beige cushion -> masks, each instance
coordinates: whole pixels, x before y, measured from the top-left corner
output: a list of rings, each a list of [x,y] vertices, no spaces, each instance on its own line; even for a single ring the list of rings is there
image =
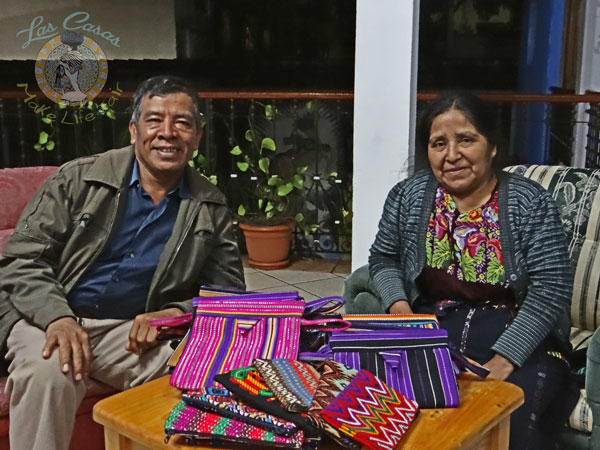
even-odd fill
[[[570,416],[569,421],[569,426],[574,429],[580,431],[591,433],[593,425],[593,418],[591,410],[586,400],[586,392],[582,389],[580,392],[580,397],[577,403]]]
[[[577,328],[572,327],[570,334],[570,339],[569,339],[574,351],[579,350],[586,349],[589,345],[590,340],[593,333],[592,331],[584,330]]]
[[[571,326],[593,332],[600,324],[600,310],[598,302],[600,291],[600,231],[599,227],[600,217],[600,170],[582,169],[560,166],[533,166],[514,166],[504,169],[510,172],[518,173],[539,183],[551,193],[560,209],[562,221],[567,235],[571,259],[575,268],[574,288],[571,309]]]

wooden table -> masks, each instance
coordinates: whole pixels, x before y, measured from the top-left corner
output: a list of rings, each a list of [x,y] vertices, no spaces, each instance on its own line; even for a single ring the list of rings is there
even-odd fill
[[[433,449],[437,450],[452,449],[508,449],[508,444],[510,415],[523,401],[523,393],[521,389],[509,383],[493,380],[481,381],[475,377],[464,377],[459,378],[461,404],[459,408],[435,409],[422,410],[398,448],[420,450]],[[93,412],[94,419],[105,427],[106,450],[177,449],[195,450],[216,448],[211,446],[201,447],[178,444],[178,439],[172,438],[168,444],[164,443],[164,424],[171,410],[181,398],[181,392],[170,386],[168,376],[101,400],[95,406]],[[328,442],[320,448],[331,450],[340,448],[335,444]]]

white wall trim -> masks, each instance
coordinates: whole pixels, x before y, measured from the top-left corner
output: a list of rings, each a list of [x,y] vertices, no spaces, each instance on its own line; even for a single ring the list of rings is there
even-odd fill
[[[367,263],[369,248],[374,240],[386,195],[393,185],[408,175],[413,153],[416,106],[416,94],[419,0],[357,0],[355,72],[353,186],[352,270]]]

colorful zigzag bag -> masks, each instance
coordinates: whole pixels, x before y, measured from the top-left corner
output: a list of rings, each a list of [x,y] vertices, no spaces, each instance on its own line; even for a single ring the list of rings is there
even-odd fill
[[[325,421],[354,440],[359,442],[369,449],[377,449],[393,450],[401,440],[419,412],[419,405],[396,392],[368,371],[360,370],[352,379],[349,385],[328,404],[326,408],[321,411],[321,415]]]

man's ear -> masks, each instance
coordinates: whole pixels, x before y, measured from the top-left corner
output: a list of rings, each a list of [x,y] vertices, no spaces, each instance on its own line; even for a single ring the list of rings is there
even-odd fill
[[[137,126],[133,121],[130,121],[129,124],[130,139],[130,143],[131,145],[135,145],[136,142]]]

